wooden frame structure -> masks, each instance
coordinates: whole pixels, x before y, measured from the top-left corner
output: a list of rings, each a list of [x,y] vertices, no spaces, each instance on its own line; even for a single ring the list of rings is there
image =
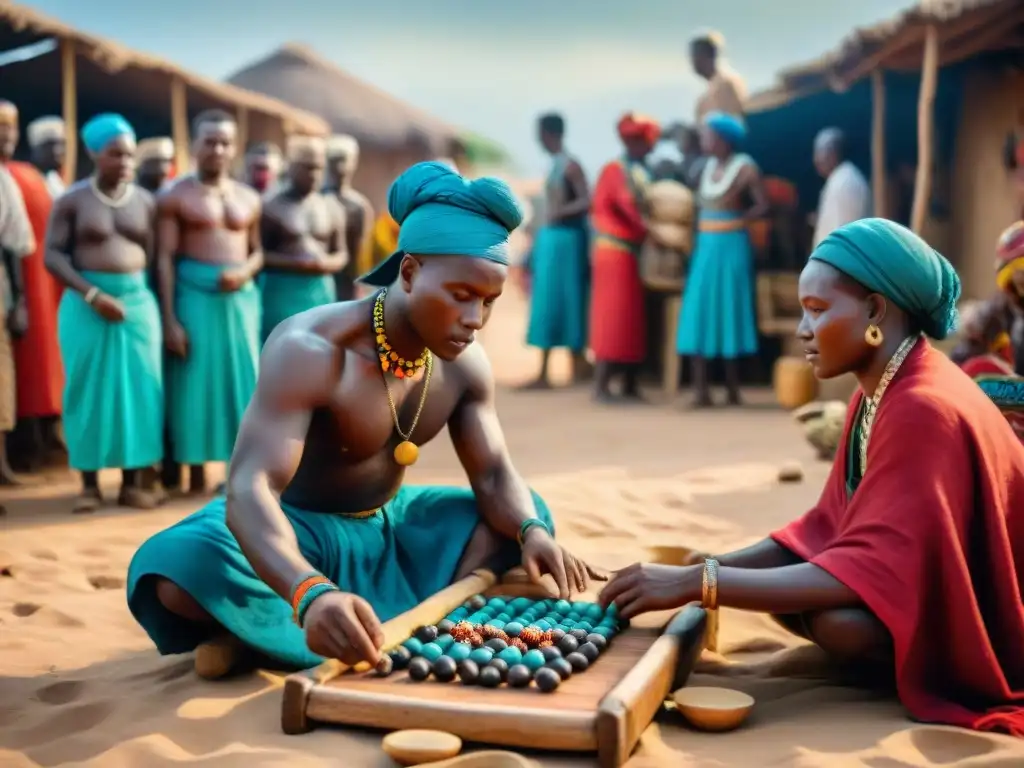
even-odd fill
[[[407,684],[372,678],[363,664],[352,668],[333,660],[315,668],[287,677],[282,702],[282,728],[288,735],[309,732],[317,721],[389,729],[414,728],[442,729],[469,740],[516,747],[596,752],[601,768],[617,768],[624,764],[670,692],[684,684],[703,646],[709,624],[708,613],[694,603],[680,610],[662,629],[632,627],[619,636],[592,670],[567,682],[564,688],[548,697],[534,691],[480,690],[454,685]],[[433,624],[475,594],[540,596],[535,586],[507,578],[500,584],[492,572],[481,569],[432,596],[414,608],[384,624],[385,647],[393,647],[404,641],[420,625]],[[599,692],[591,689],[597,679]]]

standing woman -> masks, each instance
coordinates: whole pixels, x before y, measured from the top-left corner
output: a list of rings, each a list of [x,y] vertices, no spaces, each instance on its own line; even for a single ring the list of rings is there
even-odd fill
[[[628,112],[618,123],[618,132],[625,148],[624,156],[605,165],[593,190],[592,221],[596,236],[592,259],[592,282],[590,328],[590,346],[597,362],[595,397],[606,402],[613,399],[610,389],[612,375],[621,374],[623,381],[623,397],[639,399],[638,372],[646,354],[645,294],[638,263],[640,248],[648,233],[644,209],[644,189],[651,179],[644,162],[660,137],[660,126],[653,119]]]
[[[708,359],[724,359],[729,404],[740,404],[739,357],[757,354],[758,334],[754,298],[754,259],[747,226],[768,213],[769,203],[763,189],[759,171],[753,159],[737,150],[746,136],[745,126],[739,118],[720,112],[712,112],[705,118],[703,140],[709,158],[703,170],[698,191],[700,211],[696,244],[684,290],[677,339],[677,352],[692,357],[694,387],[696,391],[695,407],[712,406],[708,378]]]
[[[108,113],[94,117],[81,129],[82,140],[95,164],[94,175],[73,185],[55,203],[47,235],[46,267],[66,288],[58,310],[58,336],[66,377],[64,396],[64,427],[71,467],[82,472],[84,488],[72,511],[93,512],[102,502],[97,473],[104,468],[121,468],[123,479],[118,504],[139,508],[155,507],[156,497],[143,487],[142,470],[159,462],[163,454],[162,337],[158,305],[147,285],[147,263],[151,254],[155,212],[154,197],[133,183],[136,145],[134,130],[122,116]]]

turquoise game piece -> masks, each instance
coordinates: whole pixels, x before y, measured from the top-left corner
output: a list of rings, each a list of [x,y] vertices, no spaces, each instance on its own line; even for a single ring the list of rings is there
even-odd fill
[[[496,618],[491,620],[487,623],[491,626],[497,629],[504,629],[506,625],[505,621]]]
[[[512,617],[507,611],[503,611],[496,616],[495,619],[499,620],[506,623],[511,621]]]
[[[455,642],[454,638],[449,634],[441,635],[433,642],[441,647],[442,651],[447,651]]]
[[[523,654],[519,649],[513,646],[509,646],[497,654],[496,658],[502,660],[510,667],[520,663],[522,660]]]
[[[494,653],[490,648],[484,647],[480,647],[475,649],[470,653],[469,658],[480,666],[483,666],[487,664],[492,660]]]
[[[528,667],[531,671],[535,671],[545,665],[546,661],[543,654],[540,650],[534,649],[524,654],[521,662]]]
[[[415,638],[409,638],[401,644],[410,652],[413,657],[421,654],[423,647],[423,643]]]
[[[510,621],[504,625],[504,630],[510,637],[517,637],[522,632],[524,625],[516,621]]]
[[[435,642],[431,642],[423,645],[419,655],[420,655],[432,662],[435,661],[443,655],[443,649]]]
[[[589,633],[593,629],[593,625],[589,622],[585,620],[580,620],[575,626],[575,628],[581,629]]]
[[[460,643],[453,643],[450,648],[447,649],[446,655],[458,662],[469,658],[473,650],[472,646],[467,643]]]
[[[609,640],[615,633],[614,629],[610,627],[604,625],[600,625],[591,629],[591,633],[597,634]]]
[[[558,600],[554,605],[555,610],[562,614],[566,614],[572,610],[572,606],[568,601],[564,600]]]
[[[546,631],[552,628],[552,624],[545,619],[539,619],[535,624],[536,628],[540,629],[542,631]]]

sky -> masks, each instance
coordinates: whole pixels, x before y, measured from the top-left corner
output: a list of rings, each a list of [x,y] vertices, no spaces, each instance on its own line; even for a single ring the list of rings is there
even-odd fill
[[[534,140],[536,115],[555,109],[567,118],[567,145],[591,173],[619,150],[613,126],[623,110],[637,109],[667,121],[692,118],[694,101],[705,85],[689,69],[687,43],[695,32],[713,28],[725,35],[727,59],[754,91],[771,85],[776,71],[833,49],[853,27],[877,22],[914,3],[910,0],[649,0],[518,0],[502,3],[481,0],[181,0],[154,4],[141,0],[42,0],[25,4],[84,30],[168,59],[206,76],[221,79],[286,42],[303,42],[357,76],[454,124],[502,143],[525,175],[542,174],[548,163]]]

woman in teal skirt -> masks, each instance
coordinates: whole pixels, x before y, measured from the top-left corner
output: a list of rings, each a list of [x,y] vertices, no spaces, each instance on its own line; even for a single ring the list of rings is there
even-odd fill
[[[704,120],[702,141],[709,158],[703,170],[698,191],[700,207],[696,244],[684,290],[677,339],[677,353],[692,358],[696,407],[712,406],[707,370],[708,360],[718,358],[724,360],[729,404],[740,404],[739,358],[756,354],[758,350],[758,333],[755,306],[755,281],[753,253],[747,230],[748,223],[767,213],[769,203],[764,193],[758,168],[750,157],[737,151],[747,131],[739,118],[719,112],[712,112]]]
[[[93,511],[102,501],[97,472],[108,467],[123,470],[119,504],[143,508],[155,506],[155,496],[143,487],[142,471],[162,460],[164,411],[161,325],[157,303],[147,284],[147,261],[151,246],[155,209],[152,195],[133,184],[135,141],[134,129],[120,115],[104,114],[91,119],[82,129],[82,141],[96,164],[94,176],[73,185],[55,203],[47,233],[46,267],[66,287],[58,310],[58,339],[66,375],[63,422],[71,467],[83,473],[83,492],[73,505],[76,512]]]

